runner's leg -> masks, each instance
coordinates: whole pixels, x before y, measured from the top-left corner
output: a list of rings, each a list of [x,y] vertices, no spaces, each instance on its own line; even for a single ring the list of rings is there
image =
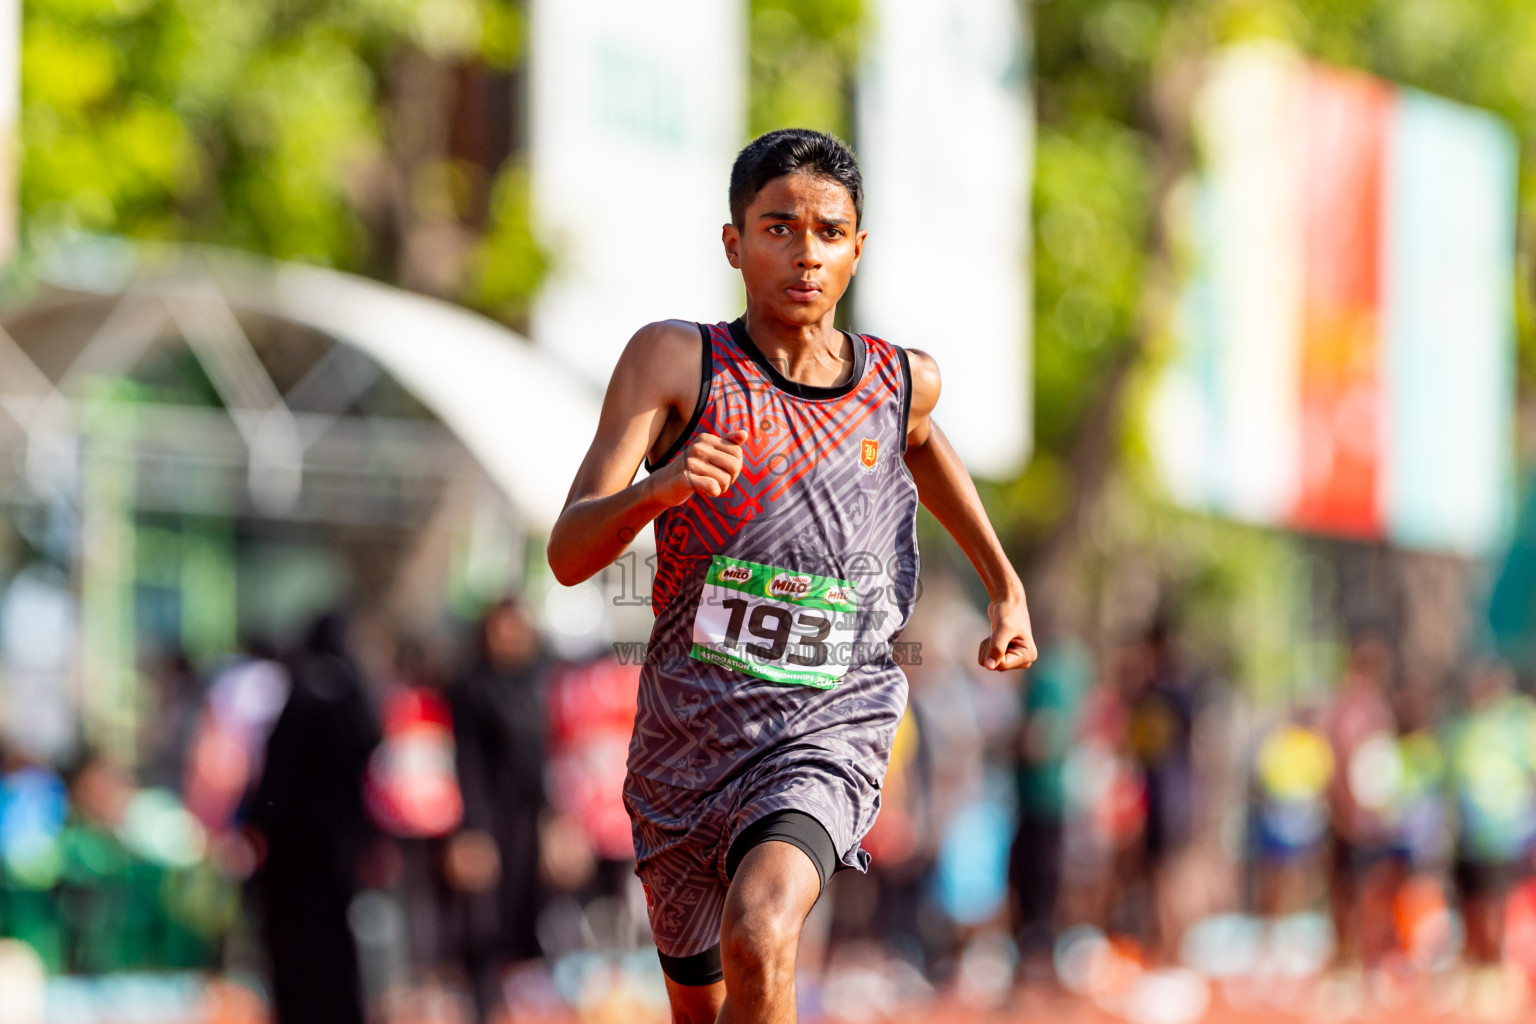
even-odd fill
[[[794,1024],[796,1017],[795,965],[801,926],[820,894],[823,881],[814,861],[799,847],[783,841],[767,841],[753,847],[741,860],[727,893],[721,931],[721,948],[726,998],[718,1019],[721,1024]]]
[[[680,984],[669,977],[665,977],[673,1024],[715,1024],[725,1000],[726,988],[724,981],[702,986],[690,986]]]
[[[729,802],[730,794],[703,794],[631,775],[625,780],[625,804],[633,822],[637,860],[636,873],[644,885],[648,914],[675,1024],[712,1024],[725,997],[718,940],[726,893],[726,879],[721,875],[716,850],[721,841],[724,818],[720,801]]]

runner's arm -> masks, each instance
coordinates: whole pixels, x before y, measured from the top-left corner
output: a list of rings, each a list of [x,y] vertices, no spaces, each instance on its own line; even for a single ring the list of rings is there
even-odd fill
[[[912,386],[905,461],[917,485],[921,502],[958,543],[981,577],[989,596],[990,636],[982,642],[977,661],[985,667],[999,671],[1027,667],[1037,657],[1022,583],[1002,548],[968,472],[931,415],[940,395],[941,383],[937,363],[925,352],[908,349]]]
[[[550,537],[546,556],[558,582],[568,586],[590,578],[615,561],[642,528],[667,508],[682,503],[696,491],[715,497],[731,485],[740,469],[740,443],[746,435],[734,432],[725,439],[704,433],[657,472],[634,483],[640,465],[668,422],[668,413],[677,408],[686,420],[698,393],[702,356],[697,327],[674,320],[646,325],[630,340],[616,365],[603,402],[596,435],[582,463]]]

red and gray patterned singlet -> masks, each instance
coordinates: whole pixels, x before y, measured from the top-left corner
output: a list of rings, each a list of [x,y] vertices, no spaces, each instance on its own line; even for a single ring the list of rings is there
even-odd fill
[[[738,321],[701,327],[704,360],[700,397],[691,421],[652,472],[703,433],[746,432],[742,471],[719,499],[696,494],[656,518],[657,558],[652,598],[656,619],[642,674],[628,768],[636,775],[685,790],[714,791],[771,765],[804,765],[837,775],[878,801],[894,734],[907,701],[906,647],[898,642],[917,595],[916,486],[903,461],[910,399],[910,372],[905,351],[879,338],[854,335],[855,369],[846,385],[814,388],[788,379],[766,360]],[[868,826],[864,820],[849,823],[853,841]]]

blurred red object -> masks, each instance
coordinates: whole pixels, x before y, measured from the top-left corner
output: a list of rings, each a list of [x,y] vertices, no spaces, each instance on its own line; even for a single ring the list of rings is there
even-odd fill
[[[1504,948],[1507,962],[1536,982],[1536,879],[1528,878],[1512,889],[1505,903]]]
[[[1364,75],[1321,69],[1311,78],[1305,96],[1309,141],[1306,172],[1309,180],[1322,185],[1305,190],[1306,246],[1300,400],[1301,434],[1301,492],[1292,516],[1294,526],[1350,536],[1381,536],[1377,478],[1382,454],[1380,357],[1377,352],[1380,297],[1381,192],[1392,93],[1384,83]]]
[[[1394,909],[1399,942],[1413,964],[1420,969],[1429,969],[1453,955],[1455,951],[1454,929],[1449,905],[1439,878],[1425,875],[1409,879],[1396,896]]]
[[[549,792],[554,809],[578,823],[597,857],[622,861],[634,855],[629,819],[622,800],[630,737],[636,710],[640,667],[620,664],[616,658],[606,658],[586,664],[567,666],[554,674],[549,689]]]
[[[383,739],[369,761],[365,790],[367,805],[378,826],[403,838],[443,836],[458,826],[464,810],[455,767],[455,749],[449,707],[438,691],[420,687],[398,687],[385,698]]]

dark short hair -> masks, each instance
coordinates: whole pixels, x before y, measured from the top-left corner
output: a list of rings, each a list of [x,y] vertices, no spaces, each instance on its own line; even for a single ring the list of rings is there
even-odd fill
[[[738,227],[742,227],[747,206],[768,183],[779,177],[798,172],[808,173],[836,182],[847,191],[853,201],[857,224],[862,218],[863,195],[861,174],[855,157],[846,144],[830,134],[807,129],[790,128],[771,131],[757,137],[740,152],[732,168],[729,189],[729,200],[732,220]]]

